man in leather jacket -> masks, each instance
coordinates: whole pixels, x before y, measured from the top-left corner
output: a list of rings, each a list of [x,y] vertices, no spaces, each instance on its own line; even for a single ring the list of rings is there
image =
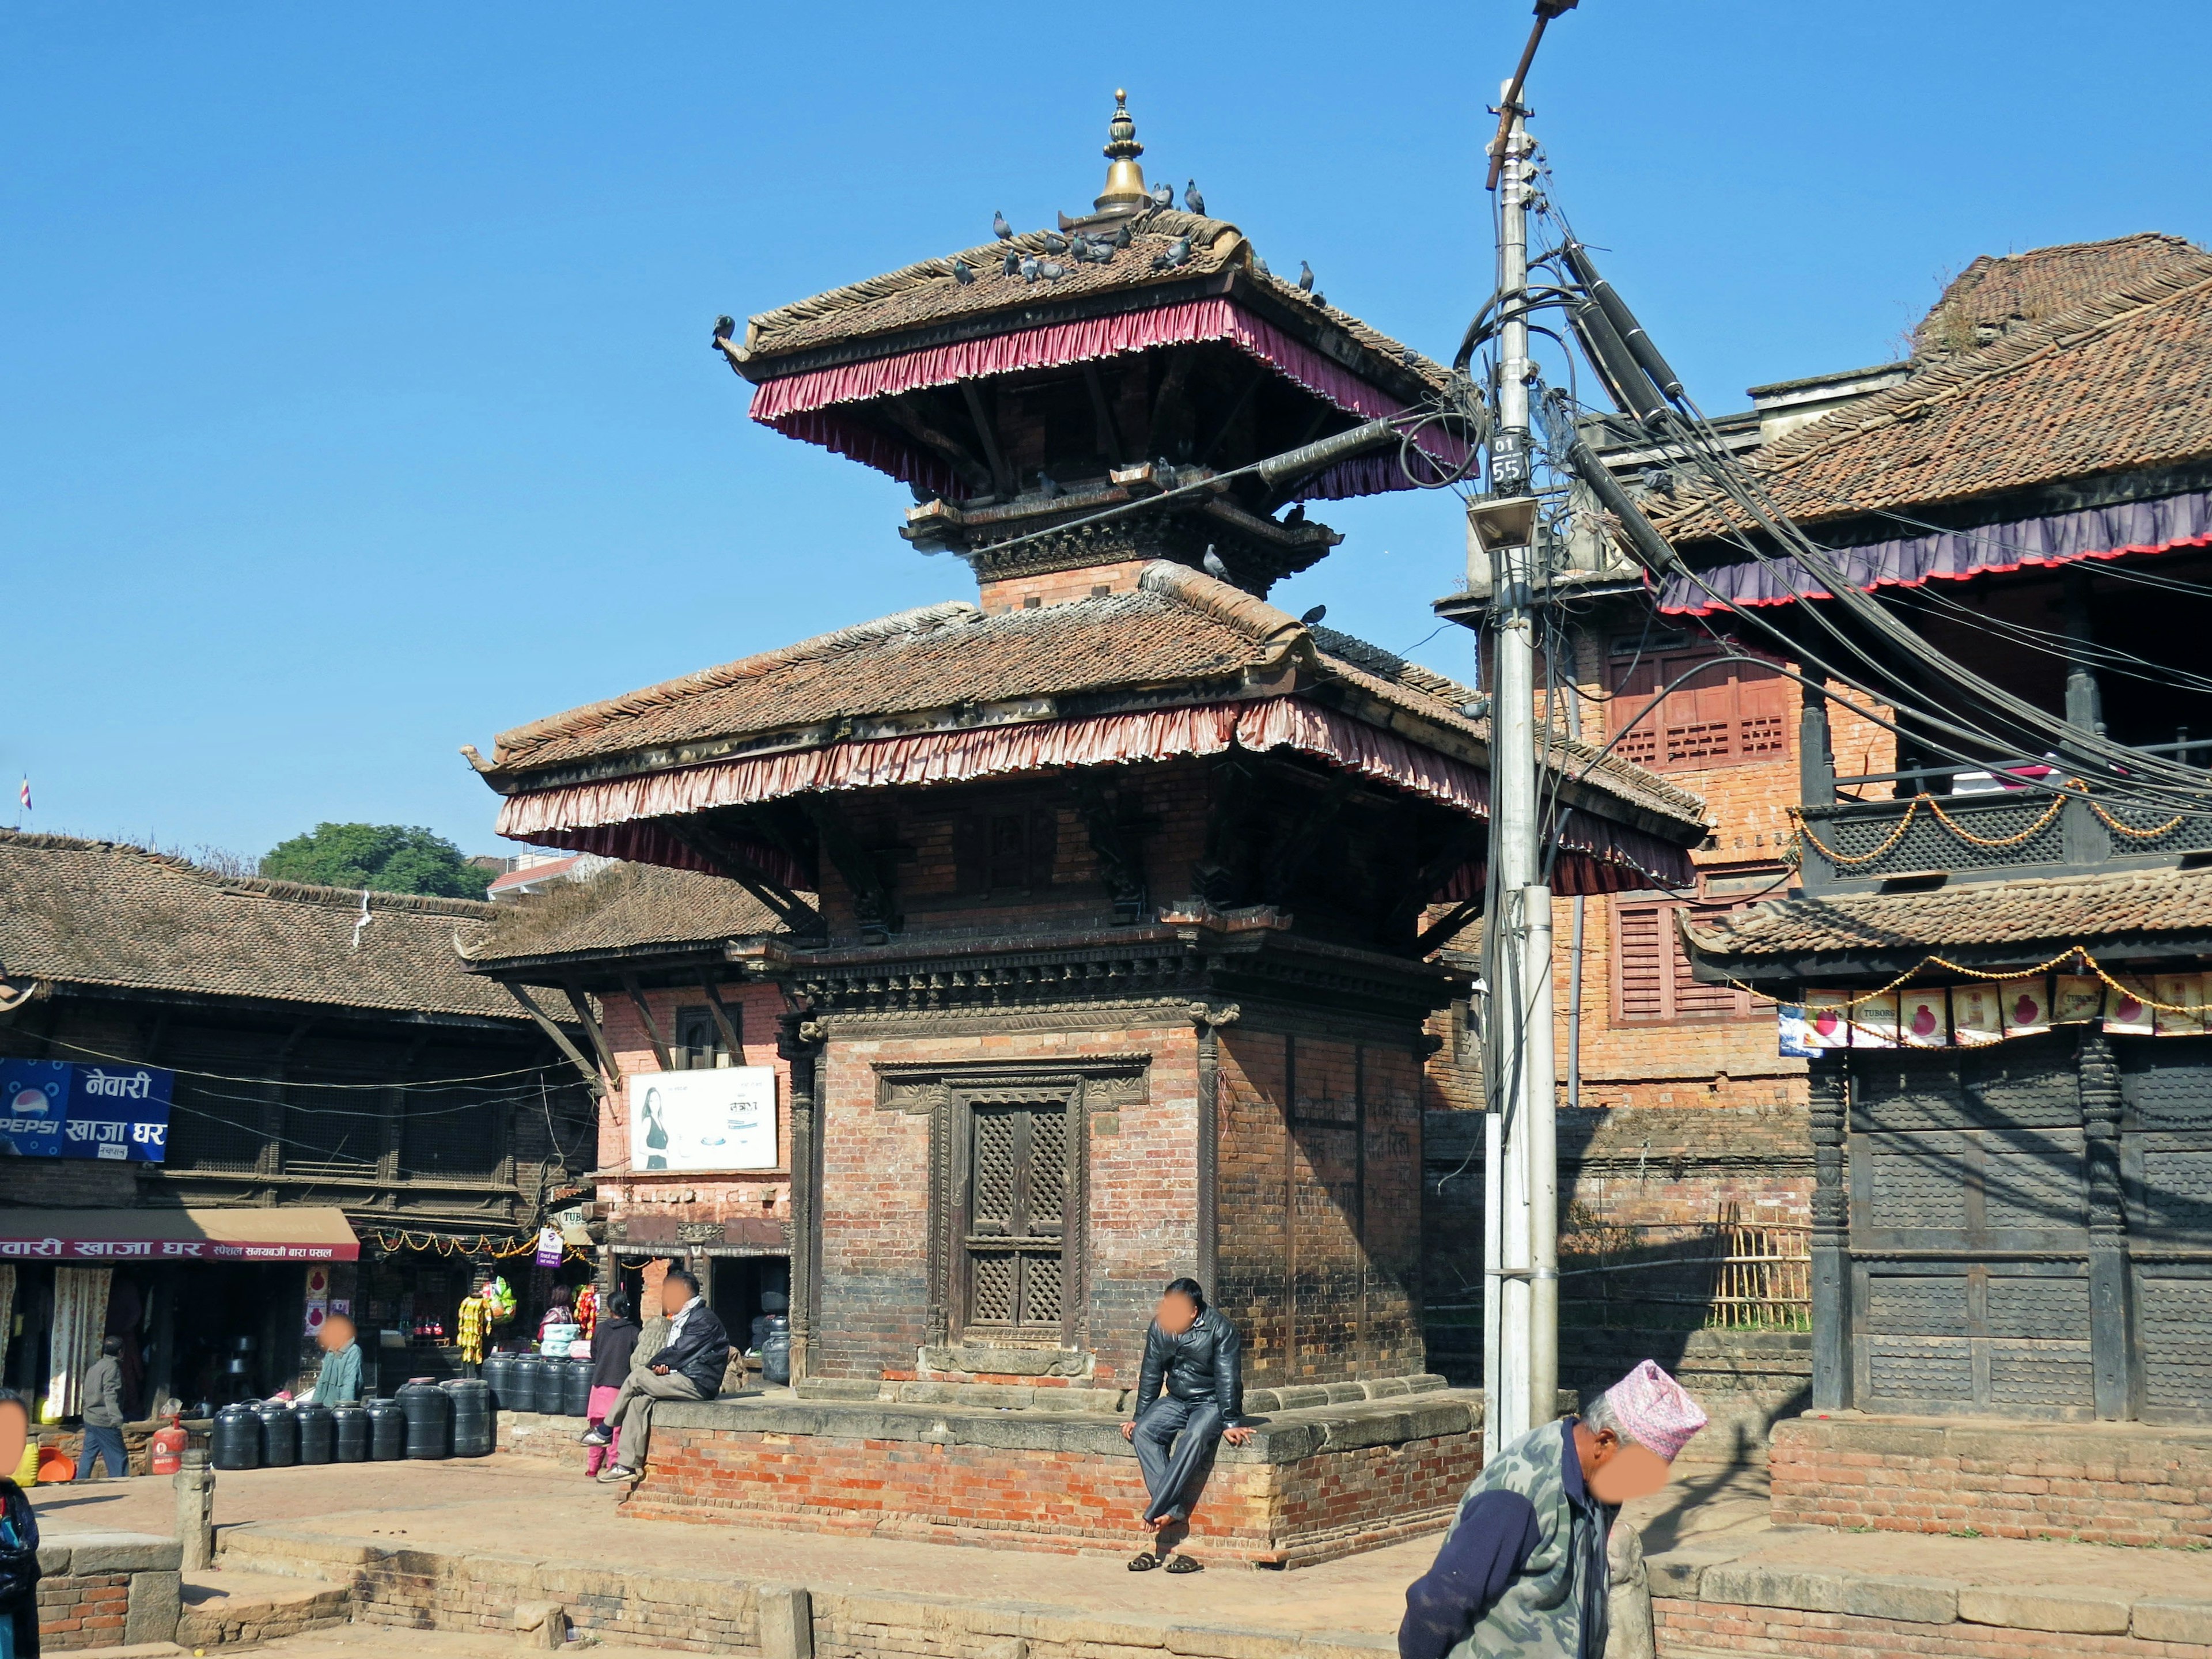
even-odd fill
[[[1253,1431],[1243,1425],[1240,1339],[1233,1325],[1217,1311],[1207,1309],[1199,1284],[1182,1277],[1166,1286],[1148,1332],[1133,1419],[1123,1425],[1124,1437],[1133,1442],[1151,1502],[1142,1514],[1143,1522],[1158,1536],[1188,1518],[1194,1481],[1219,1439],[1242,1445]],[[1165,1565],[1171,1573],[1198,1571],[1199,1564],[1180,1554],[1163,1559],[1149,1548],[1128,1562],[1133,1571]]]
[[[731,1352],[726,1327],[702,1299],[696,1278],[683,1269],[671,1269],[662,1285],[662,1303],[671,1319],[665,1344],[641,1367],[634,1365],[599,1425],[581,1437],[586,1446],[606,1446],[619,1434],[622,1461],[599,1474],[602,1481],[635,1480],[644,1469],[653,1406],[659,1400],[684,1401],[713,1400],[718,1396]]]

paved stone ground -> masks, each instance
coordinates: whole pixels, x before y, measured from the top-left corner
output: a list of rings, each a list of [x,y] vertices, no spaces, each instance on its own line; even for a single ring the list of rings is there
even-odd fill
[[[1393,1632],[1407,1583],[1427,1566],[1437,1540],[1419,1539],[1350,1559],[1281,1573],[1229,1567],[1185,1578],[1128,1574],[1117,1554],[1054,1555],[617,1518],[612,1491],[532,1459],[484,1461],[374,1464],[222,1474],[216,1510],[222,1527],[271,1520],[341,1535],[440,1544],[641,1568],[666,1566],[835,1589],[942,1593],[951,1586],[974,1600],[1048,1602],[1093,1612],[1182,1615],[1266,1631]],[[1651,1553],[1711,1546],[1760,1562],[1949,1577],[1984,1584],[2088,1583],[2129,1594],[2212,1596],[2212,1554],[2029,1541],[1768,1528],[1763,1472],[1688,1468],[1667,1492],[1632,1510]],[[174,1510],[168,1481],[148,1478],[33,1491],[43,1522],[54,1529],[170,1531]],[[262,1650],[303,1658],[390,1651],[390,1632],[351,1628],[288,1638]],[[424,1656],[514,1651],[511,1640],[410,1635],[408,1652]],[[217,1573],[199,1580],[199,1590],[246,1595],[266,1584]]]

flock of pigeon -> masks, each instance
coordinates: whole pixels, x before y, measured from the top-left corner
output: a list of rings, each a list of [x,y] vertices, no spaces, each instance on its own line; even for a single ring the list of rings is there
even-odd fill
[[[1039,281],[1059,282],[1081,264],[1112,264],[1118,254],[1129,248],[1133,239],[1126,222],[1110,236],[1087,236],[1080,231],[1042,233],[1043,247],[1049,257],[1041,258],[1011,246],[1016,233],[1001,210],[994,213],[993,231],[999,241],[1009,244],[1003,253],[1002,275],[1032,283]],[[1190,237],[1178,237],[1166,251],[1154,255],[1149,267],[1155,271],[1176,269],[1189,263],[1193,252]],[[1189,179],[1183,192],[1183,208],[1192,215],[1205,217],[1205,201],[1194,179]],[[949,262],[953,280],[962,287],[976,281],[975,269],[957,256]],[[1172,209],[1176,204],[1174,188],[1164,180],[1153,187],[1151,198],[1156,209]],[[1321,303],[1326,303],[1314,290],[1315,276],[1309,264],[1302,260],[1297,288]],[[1270,274],[1265,262],[1255,256],[1255,264],[1262,276]]]

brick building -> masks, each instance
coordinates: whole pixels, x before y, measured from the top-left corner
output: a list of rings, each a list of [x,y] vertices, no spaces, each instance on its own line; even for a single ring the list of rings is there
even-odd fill
[[[555,1046],[495,988],[463,972],[453,939],[495,915],[484,902],[345,891],[223,874],[129,845],[0,831],[0,1066],[125,1067],[173,1079],[165,1145],[152,1157],[3,1156],[0,1167],[0,1379],[45,1398],[56,1418],[74,1414],[74,1383],[105,1328],[125,1338],[135,1410],[171,1395],[190,1406],[269,1394],[297,1380],[309,1322],[328,1309],[357,1316],[373,1383],[391,1330],[414,1369],[437,1355],[408,1340],[417,1321],[450,1326],[465,1284],[453,1254],[462,1243],[514,1245],[577,1195],[588,1158],[586,1097]]]
[[[1929,678],[1899,720],[1894,750],[1872,763],[1829,734],[1817,699],[1801,712],[1800,893],[1690,922],[1686,940],[1700,984],[1741,984],[1806,1006],[1814,1153],[1814,1406],[1839,1419],[1777,1431],[1777,1515],[1792,1521],[2027,1535],[2079,1531],[2085,1504],[2116,1541],[2202,1543],[2203,1523],[2090,1470],[2072,1485],[1991,1476],[1934,1433],[1876,1441],[1859,1413],[1929,1425],[1989,1417],[2106,1425],[2130,1462],[2205,1476],[2197,1440],[2154,1426],[2203,1425],[2212,1410],[2206,1331],[2212,1240],[2202,1194],[2212,1157],[2203,976],[2212,959],[2198,871],[2212,842],[2201,735],[2212,710],[2192,606],[2212,592],[2212,434],[2204,393],[2212,358],[2212,257],[2173,238],[2140,237],[1977,263],[1929,318],[1913,375],[1844,416],[1806,426],[1753,461],[1772,493],[1911,634],[2071,728],[2045,753],[2008,747],[1997,704]],[[1696,612],[1717,590],[1807,629],[1839,607],[1827,590],[1799,593],[1746,555],[1711,503],[1686,499],[1662,521],[1695,574],[1662,585],[1662,614]],[[1869,659],[1899,675],[1901,658],[1861,629]],[[1978,744],[1936,722],[1972,720],[1996,734]]]
[[[1060,1448],[1080,1468],[1012,1522],[1062,1540],[1103,1528],[1133,1475],[1113,1427],[1162,1281],[1194,1272],[1243,1330],[1252,1387],[1291,1392],[1285,1413],[1427,1389],[1419,1311],[1422,1104],[1429,1020],[1468,987],[1433,951],[1466,922],[1485,851],[1489,735],[1468,688],[1267,604],[1267,588],[1339,541],[1303,504],[1389,489],[1461,465],[1466,454],[1438,367],[1269,272],[1236,226],[1154,204],[1126,108],[1112,123],[1108,185],[1091,216],[824,294],[717,331],[761,422],[909,481],[908,540],[969,564],[978,596],[881,619],[507,732],[483,769],[513,837],[700,872],[743,888],[781,927],[714,943],[718,971],[781,1001],[778,1106],[787,1106],[794,1366],[805,1406],[677,1407],[679,1444],[632,1499],[655,1512],[854,1520],[848,1438],[965,1442],[933,1386],[979,1386],[980,1462]],[[1326,1438],[1293,1419],[1252,1459],[1291,1471],[1238,1500],[1240,1550],[1281,1561],[1379,1536],[1450,1503],[1471,1450],[1463,1401],[1333,1443],[1401,1446],[1404,1492],[1310,1457]],[[1684,878],[1705,826],[1695,795],[1577,744],[1556,756],[1555,785],[1576,811],[1558,866],[1564,891]],[[964,1534],[970,1510],[944,1452],[919,1486],[879,1456],[871,1522]]]

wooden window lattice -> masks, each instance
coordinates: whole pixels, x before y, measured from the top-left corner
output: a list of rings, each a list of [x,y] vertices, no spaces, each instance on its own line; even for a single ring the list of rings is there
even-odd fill
[[[976,1107],[973,1111],[967,1248],[968,1325],[1040,1334],[1059,1332],[1064,1313],[1064,1214],[1068,1187],[1068,1127],[1066,1109],[1060,1102]]]

